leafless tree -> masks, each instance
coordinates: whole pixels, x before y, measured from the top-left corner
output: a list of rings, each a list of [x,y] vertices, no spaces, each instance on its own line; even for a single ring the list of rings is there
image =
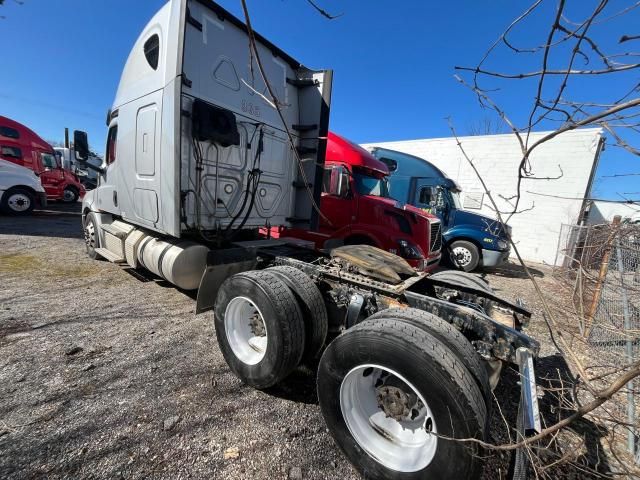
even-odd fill
[[[501,119],[494,116],[483,116],[481,119],[471,122],[467,130],[467,135],[472,136],[492,135],[509,133]]]
[[[455,78],[473,93],[482,108],[495,112],[518,142],[521,154],[517,169],[512,173],[517,179],[516,195],[507,198],[508,212],[499,210],[494,194],[487,187],[451,123],[450,127],[463,155],[478,177],[500,221],[520,211],[521,194],[527,181],[536,177],[535,151],[542,145],[563,133],[583,127],[601,127],[606,133],[609,146],[628,152],[630,170],[637,172],[640,141],[640,82],[638,78],[640,63],[640,36],[634,32],[625,32],[622,25],[640,25],[640,2],[612,2],[600,0],[587,12],[584,3],[556,0],[552,18],[548,19],[548,29],[535,40],[536,29],[529,24],[536,18],[544,17],[550,2],[536,0],[508,25],[475,66],[458,66]],[[549,300],[520,256],[517,245],[512,242],[512,247],[521,265],[532,282],[541,304],[551,336],[578,379],[571,386],[563,385],[556,393],[571,414],[532,437],[504,445],[483,444],[488,449],[506,450],[537,445],[531,452],[533,457],[544,441],[550,446],[558,433],[579,419],[589,416],[608,426],[613,433],[638,428],[610,412],[609,403],[628,388],[631,381],[640,375],[640,360],[618,365],[604,375],[583,351],[586,343],[575,340],[573,332],[552,311]],[[525,117],[509,111],[500,100],[500,92],[516,89],[520,93],[519,98],[531,99]],[[638,475],[639,469],[627,460],[618,462],[619,474]],[[618,460],[623,456],[614,434],[609,445],[610,453]],[[519,30],[534,40],[528,45],[521,45],[515,39]],[[572,461],[571,454],[553,459],[553,463]],[[502,55],[498,64],[498,54],[505,51],[514,57],[507,63]],[[534,462],[538,467],[537,473],[544,476],[545,462]],[[530,135],[534,130],[549,130],[542,137]],[[513,66],[513,70],[494,66],[494,64]],[[584,91],[591,92],[586,98]]]
[[[472,91],[482,107],[491,110],[503,123],[505,131],[513,133],[520,144],[521,158],[515,176],[517,180],[517,193],[511,197],[500,196],[510,207],[505,211],[500,209],[451,123],[451,134],[457,139],[460,150],[478,177],[500,222],[505,223],[503,215],[511,215],[533,208],[519,206],[523,182],[537,178],[531,155],[538,147],[565,132],[588,126],[600,126],[611,134],[611,144],[638,156],[638,151],[633,145],[633,133],[640,133],[640,83],[634,75],[640,65],[640,54],[627,50],[627,46],[640,38],[632,32],[619,38],[617,51],[605,54],[596,31],[597,27],[637,13],[638,2],[612,11],[607,0],[603,0],[591,11],[578,21],[570,20],[565,0],[559,0],[548,30],[539,42],[526,46],[516,45],[510,35],[518,28],[527,28],[526,21],[541,10],[542,0],[536,0],[506,28],[475,67],[455,67],[461,73],[455,78]],[[509,441],[503,444],[483,442],[473,438],[456,441],[481,443],[487,451],[507,451],[524,450],[539,478],[550,478],[550,468],[574,461],[583,441],[565,438],[562,434],[587,416],[610,426],[614,435],[607,436],[609,452],[617,459],[623,455],[616,440],[617,429],[633,428],[609,413],[608,404],[626,388],[629,382],[640,375],[640,362],[618,366],[605,372],[586,361],[574,341],[574,336],[556,316],[547,298],[511,239],[512,247],[522,267],[530,279],[542,306],[543,316],[554,344],[578,376],[568,383],[559,374],[557,379],[549,379],[545,393],[556,399],[558,415],[555,422],[545,425],[540,433],[527,438],[512,433],[508,422],[504,419]],[[495,85],[486,85],[490,82],[522,82],[530,89],[531,107],[524,121],[518,124],[493,96]],[[605,89],[611,99],[571,98],[571,84],[584,78],[605,78],[610,75],[626,76],[630,84],[618,92]],[[530,70],[510,71],[490,70],[490,63],[498,48],[506,48],[518,57],[526,55],[529,65],[538,61],[538,66]],[[282,105],[267,81],[258,53],[245,0],[241,0],[250,38],[251,64],[255,61],[267,88],[269,103],[280,113]],[[621,460],[615,475],[640,475],[640,469]],[[604,477],[597,465],[576,465],[577,470]],[[328,13],[312,1],[307,2],[321,15],[330,20],[338,17]],[[530,133],[543,128],[551,131],[541,138],[532,141]],[[559,176],[542,179],[558,179],[564,174],[559,164]],[[565,448],[555,449],[561,441]],[[491,134],[498,128],[491,126]]]

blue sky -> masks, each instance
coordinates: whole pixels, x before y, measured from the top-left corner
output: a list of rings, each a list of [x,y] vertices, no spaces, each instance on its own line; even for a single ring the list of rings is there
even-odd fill
[[[388,1],[378,0],[315,0],[320,5],[343,16],[331,22],[320,16],[303,0],[248,0],[255,29],[296,58],[312,68],[331,68],[335,71],[330,128],[359,143],[450,136],[445,118],[451,116],[461,136],[492,114],[480,108],[473,94],[453,80],[454,65],[474,66],[497,36],[529,3],[509,0],[427,2],[423,0]],[[24,4],[6,0],[0,11],[0,42],[2,46],[3,73],[0,77],[0,113],[26,124],[48,140],[62,140],[64,127],[87,130],[92,147],[103,153],[106,134],[104,119],[114,97],[121,69],[140,30],[165,1],[24,0]],[[610,146],[602,155],[595,191],[599,197],[620,200],[616,192],[640,192],[640,177],[607,178],[603,176],[640,171],[640,160]],[[516,121],[523,121],[532,105],[532,83],[503,83],[495,96]],[[583,100],[606,100],[608,93],[622,92],[637,73],[632,76],[581,81],[573,92]],[[523,31],[515,33],[513,39],[528,43],[546,34],[555,2],[549,0]],[[618,38],[621,33],[637,34],[640,17],[636,14],[604,25],[602,35]],[[530,57],[516,57],[502,49],[489,65],[499,70],[532,68]],[[241,18],[240,0],[218,0],[220,4]],[[578,17],[582,8],[593,8],[595,1],[587,0],[574,3],[568,13]],[[626,2],[614,2],[613,13]]]

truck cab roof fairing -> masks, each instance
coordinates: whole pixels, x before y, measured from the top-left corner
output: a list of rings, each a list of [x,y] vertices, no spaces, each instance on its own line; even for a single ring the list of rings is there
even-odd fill
[[[372,155],[378,159],[385,158],[385,157],[397,161],[397,169],[394,173],[405,175],[411,175],[416,166],[423,172],[420,176],[439,177],[446,178],[447,176],[439,169],[424,159],[419,157],[402,152],[379,147],[373,147],[371,151]],[[427,170],[431,171],[429,175],[424,175]]]
[[[182,73],[182,61],[184,38],[184,28],[186,20],[188,0],[170,0],[158,11],[145,27],[133,46],[123,70],[112,109],[116,110],[119,106],[150,92],[164,87]],[[246,32],[247,28],[245,24],[226,10],[211,0],[194,0],[211,10],[220,18],[226,20]],[[160,38],[158,67],[154,70],[150,67],[144,53],[144,44],[156,32]],[[265,46],[294,69],[306,67],[258,33],[254,32],[257,41]]]
[[[123,69],[112,109],[116,110],[120,106],[149,93],[163,88],[181,74],[182,55],[184,31],[184,22],[187,6],[187,0],[170,0],[153,17],[144,28],[134,44]],[[158,61],[155,70],[151,65],[145,53],[145,44],[153,35],[158,35],[159,42]]]
[[[369,170],[377,175],[386,176],[390,173],[387,165],[377,159],[365,149],[343,137],[330,131],[329,134],[329,140],[326,156],[326,162],[344,162],[353,167],[360,167]]]

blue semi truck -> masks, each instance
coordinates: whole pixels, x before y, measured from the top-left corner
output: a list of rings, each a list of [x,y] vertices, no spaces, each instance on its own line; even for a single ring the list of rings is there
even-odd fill
[[[397,200],[418,207],[436,215],[441,219],[445,245],[449,254],[448,259],[453,265],[465,271],[472,271],[478,268],[498,266],[507,260],[510,253],[508,237],[511,232],[510,226],[503,226],[499,221],[486,216],[462,209],[459,197],[460,187],[435,166],[426,160],[415,156],[396,151],[378,147],[374,147],[371,152],[376,158],[386,164],[390,170],[389,187],[391,196]]]

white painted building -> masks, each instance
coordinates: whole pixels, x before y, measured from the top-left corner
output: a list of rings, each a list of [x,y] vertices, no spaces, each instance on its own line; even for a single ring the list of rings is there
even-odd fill
[[[513,216],[508,222],[513,228],[513,236],[524,259],[533,262],[554,264],[561,224],[578,222],[586,204],[584,199],[589,196],[602,146],[602,129],[592,128],[566,132],[539,146],[532,153],[530,160],[532,174],[536,177],[550,177],[555,179],[523,179],[518,210],[527,210]],[[518,167],[522,157],[519,144],[514,134],[460,137],[462,145],[480,173],[497,203],[500,211],[510,211],[514,208],[507,199],[515,195],[518,175]],[[483,191],[480,181],[463,155],[454,138],[437,138],[364,144],[365,149],[377,146],[399,151],[427,159],[458,183],[462,189],[461,197],[464,208],[496,218],[489,200]],[[530,135],[530,144],[542,137],[549,132],[537,132]]]
[[[589,212],[586,223],[590,225],[609,223],[613,220],[614,216],[618,215],[622,217],[623,221],[626,220],[630,222],[640,222],[640,205],[628,202],[620,201],[608,201],[599,200],[590,202]]]

